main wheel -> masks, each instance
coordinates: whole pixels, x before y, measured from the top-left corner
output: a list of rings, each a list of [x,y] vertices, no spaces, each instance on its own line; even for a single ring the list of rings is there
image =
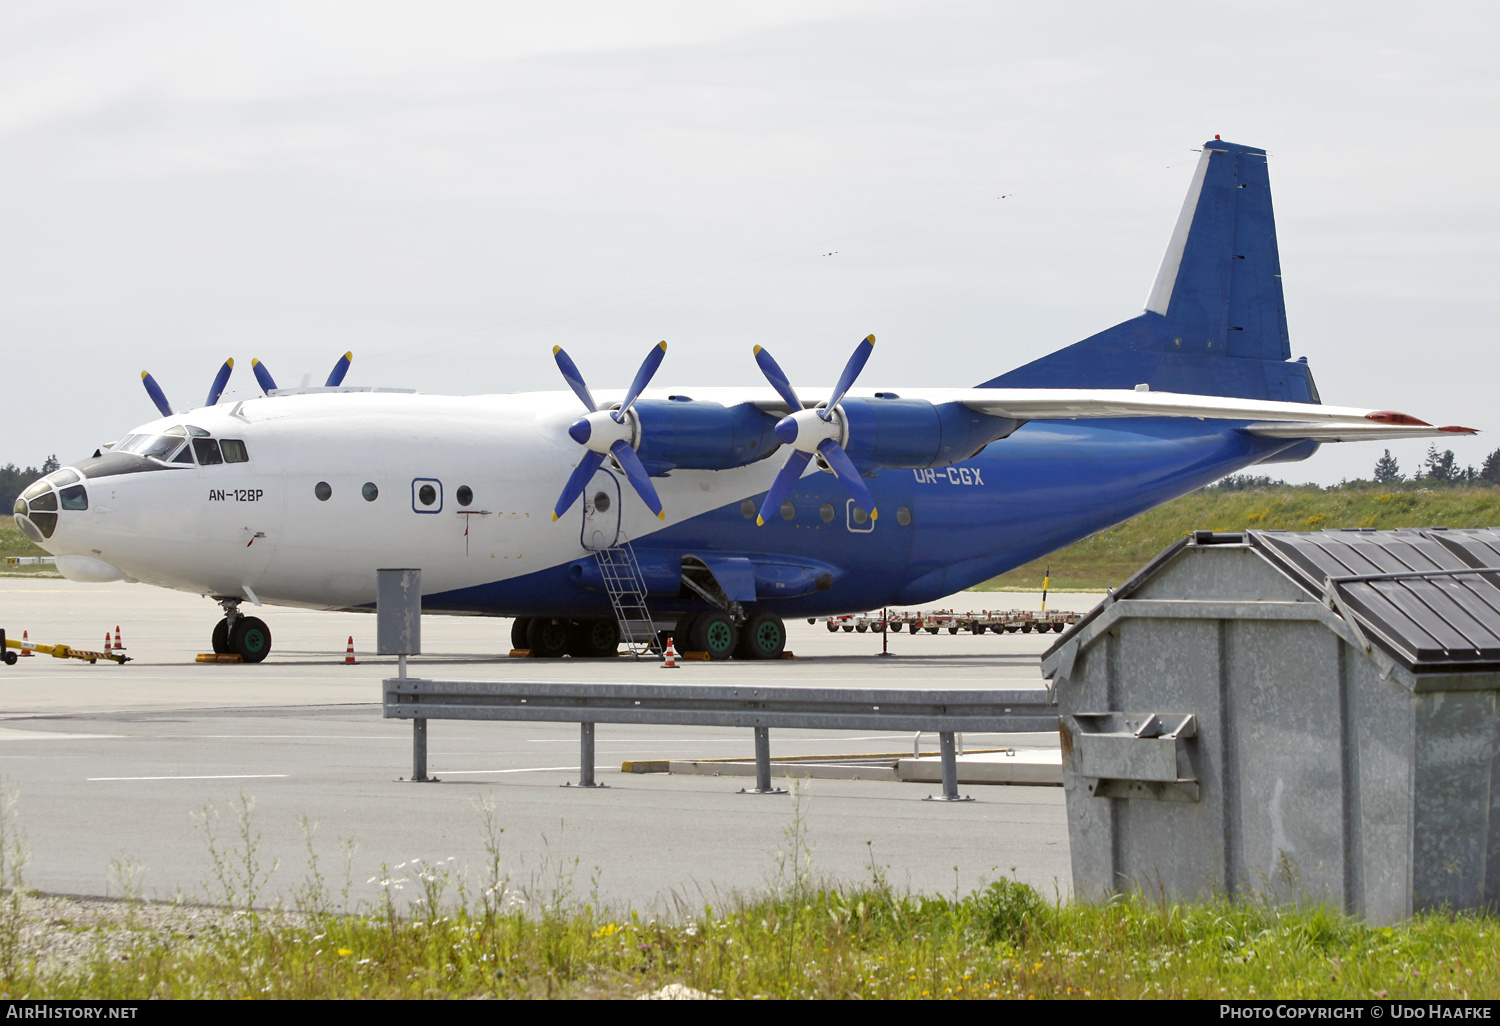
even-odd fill
[[[681,616],[672,630],[664,632],[663,645],[665,645],[666,637],[670,637],[679,656],[684,652],[692,650],[693,640],[692,629],[698,614],[689,613]]]
[[[785,649],[787,635],[784,623],[780,617],[768,612],[761,612],[752,616],[742,631],[736,653],[736,658],[753,659],[778,659]]]
[[[698,616],[692,625],[693,651],[707,652],[712,660],[728,659],[732,654],[738,641],[739,632],[728,614],[716,611]]]
[[[532,618],[528,617],[516,617],[513,621],[511,631],[511,641],[513,649],[524,649],[528,648],[527,631]]]
[[[612,657],[616,655],[620,639],[620,633],[617,621],[606,619],[588,619],[574,622],[568,626],[568,637],[567,648],[568,654],[577,658],[597,658]]]
[[[559,658],[565,653],[567,641],[567,626],[564,621],[545,617],[537,617],[532,619],[527,628],[527,647],[534,656],[544,658]]]
[[[257,663],[265,659],[272,647],[272,640],[270,632],[265,622],[255,617],[239,617],[236,621],[230,640],[232,652],[239,654],[243,663]]]
[[[214,626],[211,637],[212,652],[221,655],[231,653],[228,624],[227,618],[223,618]]]

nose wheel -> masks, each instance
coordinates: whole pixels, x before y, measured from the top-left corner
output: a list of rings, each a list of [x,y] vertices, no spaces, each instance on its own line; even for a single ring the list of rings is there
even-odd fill
[[[257,663],[265,659],[272,647],[272,638],[268,626],[260,618],[241,615],[225,600],[226,616],[215,625],[211,636],[212,649],[215,654],[238,654],[243,663]]]

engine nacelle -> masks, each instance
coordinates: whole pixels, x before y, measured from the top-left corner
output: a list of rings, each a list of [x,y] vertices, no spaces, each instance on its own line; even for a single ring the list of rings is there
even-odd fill
[[[847,423],[846,453],[861,471],[876,468],[911,469],[946,466],[970,458],[990,442],[1007,437],[1023,422],[979,413],[958,402],[936,404],[923,400],[883,396],[874,398],[845,398],[840,405]]]
[[[639,418],[640,440],[636,451],[648,471],[655,476],[677,468],[723,470],[747,465],[768,457],[780,444],[774,432],[777,417],[763,413],[752,404],[744,403],[729,407],[717,403],[675,396],[666,400],[640,400],[632,408]]]

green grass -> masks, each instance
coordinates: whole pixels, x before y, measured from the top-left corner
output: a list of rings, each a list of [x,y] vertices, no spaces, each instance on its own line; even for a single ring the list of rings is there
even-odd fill
[[[12,516],[6,514],[0,517],[0,573],[9,576],[18,575],[52,577],[59,576],[53,566],[8,566],[3,561],[4,557],[13,556],[44,556],[49,555],[24,536],[16,525]]]
[[[977,590],[1038,590],[1049,565],[1054,588],[1099,591],[1118,585],[1162,550],[1194,530],[1233,532],[1254,529],[1305,531],[1350,527],[1381,528],[1444,526],[1454,528],[1500,526],[1500,488],[1489,486],[1425,489],[1407,485],[1388,487],[1364,483],[1325,490],[1307,486],[1277,487],[1244,491],[1202,489],[980,585]]]

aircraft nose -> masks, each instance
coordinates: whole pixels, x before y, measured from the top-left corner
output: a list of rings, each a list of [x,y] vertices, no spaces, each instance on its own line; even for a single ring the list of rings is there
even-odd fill
[[[89,509],[87,490],[78,474],[67,470],[54,472],[27,487],[16,500],[13,509],[13,516],[20,530],[33,542],[50,550],[50,541],[58,527],[60,513],[64,511],[81,511]]]

